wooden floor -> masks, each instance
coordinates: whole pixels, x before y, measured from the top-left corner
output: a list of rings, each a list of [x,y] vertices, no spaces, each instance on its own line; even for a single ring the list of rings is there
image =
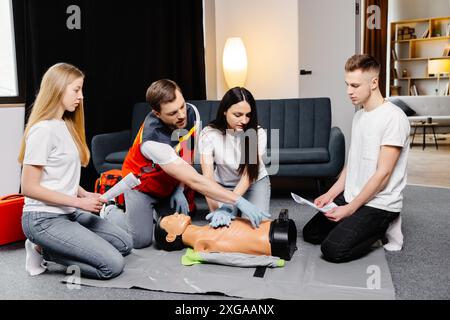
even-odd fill
[[[438,151],[435,147],[432,135],[426,135],[426,148],[422,151],[422,135],[416,135],[414,144],[410,149],[408,164],[408,184],[428,186],[433,186],[450,188],[450,134],[438,134]]]

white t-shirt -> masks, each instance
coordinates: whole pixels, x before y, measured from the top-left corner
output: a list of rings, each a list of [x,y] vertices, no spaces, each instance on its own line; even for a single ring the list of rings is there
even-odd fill
[[[357,112],[354,117],[352,127],[352,138],[348,158],[344,197],[347,202],[351,202],[362,190],[368,181],[374,174],[376,170],[380,149],[384,145],[402,147],[401,154],[396,164],[389,181],[386,187],[372,198],[366,205],[372,207],[392,212],[400,212],[402,208],[402,191],[406,185],[407,175],[407,160],[409,149],[409,142],[410,124],[404,112],[390,102],[386,102],[368,113],[363,108]]]
[[[175,151],[170,145],[163,143],[152,141],[146,141],[140,146],[140,150],[143,155],[148,159],[152,160],[156,164],[161,165],[165,165],[171,163],[180,158]]]
[[[220,130],[207,126],[201,132],[198,143],[199,153],[205,155],[212,155],[214,159],[215,169],[215,180],[219,183],[225,186],[236,186],[239,182],[241,177],[238,170],[241,158],[241,142],[243,131],[235,131],[234,133],[228,129],[224,136]],[[260,180],[268,175],[264,164],[261,159],[262,156],[266,153],[267,141],[267,135],[265,130],[260,127],[257,131],[258,155],[260,157],[260,165],[257,180]],[[250,145],[252,141],[251,134],[250,136]],[[250,154],[250,159],[253,159]],[[252,148],[250,146],[250,153]]]
[[[44,187],[73,197],[77,196],[80,178],[81,166],[79,153],[74,141],[63,120],[44,120],[32,126],[26,139],[26,149],[23,163],[27,165],[34,165],[43,166],[40,184]],[[74,212],[76,208],[64,206],[58,206],[42,202],[31,198],[25,197],[25,203],[23,211],[27,212],[34,211],[67,214]]]

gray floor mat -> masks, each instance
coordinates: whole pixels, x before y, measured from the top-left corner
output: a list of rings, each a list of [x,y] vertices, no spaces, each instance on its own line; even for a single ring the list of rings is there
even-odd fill
[[[263,299],[267,298],[282,299],[395,299],[395,293],[388,265],[382,248],[375,249],[368,255],[358,260],[346,263],[338,264],[329,263],[321,258],[320,247],[307,244],[298,238],[299,250],[295,252],[294,257],[281,268],[267,269],[264,278],[253,277],[255,268],[241,268],[217,265],[204,264],[187,267],[181,264],[181,257],[185,251],[171,252],[160,251],[153,248],[135,250],[126,259],[126,266],[124,272],[117,278],[106,281],[82,279],[81,284],[90,286],[118,288],[129,288],[136,287],[150,290],[183,293],[222,293],[229,296],[251,299]]]

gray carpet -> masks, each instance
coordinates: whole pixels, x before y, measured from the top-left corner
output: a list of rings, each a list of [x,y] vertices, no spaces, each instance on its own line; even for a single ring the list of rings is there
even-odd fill
[[[403,250],[399,252],[386,252],[386,257],[391,271],[397,299],[450,299],[450,189],[408,186],[405,193],[405,207],[402,213],[403,232],[405,239]]]
[[[450,189],[430,188],[408,186],[405,191],[405,203],[403,213],[403,230],[405,238],[405,245],[401,252],[386,253],[396,292],[396,299],[450,299],[450,273],[448,266],[450,255],[450,216]],[[141,300],[145,299],[214,300],[233,299],[228,297],[219,295],[198,295],[167,293],[137,289],[116,289],[87,287],[83,286],[79,289],[70,289],[61,281],[65,276],[65,269],[52,263],[47,272],[37,277],[29,277],[24,270],[25,251],[23,242],[0,247],[0,299],[85,299],[89,300],[98,299],[122,299]],[[299,212],[298,208],[287,195],[274,197],[271,203],[271,211],[276,214],[282,209],[287,207],[290,211],[290,215],[296,222],[299,232],[314,213],[304,208]]]

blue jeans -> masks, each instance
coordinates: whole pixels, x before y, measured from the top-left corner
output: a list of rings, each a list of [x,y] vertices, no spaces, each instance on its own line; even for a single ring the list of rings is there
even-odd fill
[[[154,211],[156,211],[157,216],[156,218],[174,213],[175,209],[170,207],[170,198],[157,198],[137,190],[129,190],[124,193],[126,208],[125,214],[121,209],[112,209],[105,217],[105,219],[124,230],[132,237],[133,248],[138,249],[144,248],[149,246],[152,244],[154,224]]]
[[[243,197],[263,211],[267,213],[271,214],[270,209],[271,185],[270,181],[269,176],[267,176],[257,181],[252,184],[244,195]]]
[[[256,206],[264,212],[271,214],[270,209],[271,185],[270,181],[269,176],[267,176],[251,184],[247,191],[243,196],[244,198]],[[223,186],[230,190],[234,190],[235,186]],[[237,208],[234,209],[237,210]]]
[[[27,238],[32,242],[42,247],[45,260],[54,262],[66,266],[77,265],[80,269],[82,275],[93,279],[109,279],[117,276],[124,270],[124,256],[130,253],[132,249],[132,241],[130,236],[124,231],[96,215],[78,210],[71,214],[60,214],[40,212],[24,212],[22,216],[22,228]]]

